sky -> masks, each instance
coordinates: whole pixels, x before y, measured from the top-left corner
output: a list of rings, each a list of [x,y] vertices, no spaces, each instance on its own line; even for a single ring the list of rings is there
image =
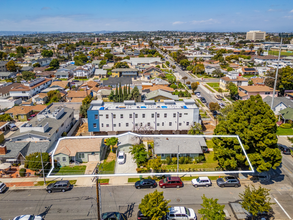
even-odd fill
[[[293,32],[293,0],[221,0],[144,0],[84,0],[86,1],[77,0],[0,0],[0,31],[37,31],[86,32],[100,31],[104,30],[111,31],[146,31],[167,30],[190,31],[231,32],[238,31],[245,32],[251,30],[260,30],[270,32]]]

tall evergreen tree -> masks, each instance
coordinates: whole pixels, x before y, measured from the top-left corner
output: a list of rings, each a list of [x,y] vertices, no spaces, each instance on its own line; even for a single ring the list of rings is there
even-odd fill
[[[119,85],[119,102],[123,102],[123,101],[122,98],[123,100],[122,88],[120,83]]]
[[[128,96],[129,96],[131,92],[130,89],[130,85],[128,85]]]
[[[125,99],[126,101],[128,97],[127,90],[127,85],[125,85],[123,89],[123,102]]]

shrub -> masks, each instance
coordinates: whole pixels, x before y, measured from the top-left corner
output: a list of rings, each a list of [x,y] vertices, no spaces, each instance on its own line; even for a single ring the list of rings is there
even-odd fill
[[[177,158],[175,157],[172,158],[172,163],[175,164],[177,164]]]
[[[190,81],[187,81],[186,84],[189,85],[190,85]]]
[[[185,157],[180,157],[179,160],[179,164],[184,164],[185,160]]]
[[[288,129],[292,127],[292,125],[288,123],[285,123],[280,125],[281,128]]]
[[[184,164],[189,164],[191,162],[191,158],[189,157],[184,157]]]
[[[169,165],[172,164],[172,160],[170,156],[169,155],[166,159],[166,163]]]
[[[22,177],[24,177],[26,173],[26,169],[24,168],[23,168],[19,170],[19,175]]]

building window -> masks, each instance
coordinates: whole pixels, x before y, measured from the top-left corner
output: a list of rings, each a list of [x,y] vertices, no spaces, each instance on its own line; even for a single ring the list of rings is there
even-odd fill
[[[60,158],[58,157],[55,158],[57,159],[55,160],[60,161]]]
[[[132,114],[129,114],[129,118],[132,118]]]
[[[65,162],[66,162],[66,157],[62,157],[62,161]]]
[[[123,119],[123,114],[120,114],[120,118]]]
[[[121,127],[121,123],[119,123],[118,126]]]
[[[189,126],[189,122],[186,122],[186,125]]]
[[[169,122],[169,126],[172,126],[172,122]]]
[[[109,117],[108,113],[107,115],[106,113],[106,119],[110,118]]]
[[[140,123],[140,126],[143,126],[143,123]]]
[[[95,119],[98,119],[98,115],[95,115]]]
[[[175,118],[176,117],[176,113],[173,113],[173,117]]]
[[[109,124],[106,124],[106,127],[109,127]]]
[[[182,117],[182,113],[179,113],[179,117]]]
[[[150,122],[149,123],[148,121],[147,126],[150,126]]]
[[[93,123],[93,127],[96,128],[97,128],[97,124],[95,123]]]
[[[145,114],[142,114],[142,118],[145,118]]]
[[[129,125],[129,123],[126,123],[126,127],[130,126]]]
[[[164,118],[167,118],[167,113],[164,113]]]
[[[157,123],[157,126],[160,126],[160,123]]]
[[[103,127],[103,123],[101,123],[101,127]]]
[[[116,118],[116,114],[113,114],[113,118],[115,119]]]
[[[114,127],[116,127],[116,124],[113,124]]]
[[[186,154],[186,157],[190,157],[190,154]]]
[[[183,123],[179,123],[179,126],[183,125],[181,124]]]
[[[79,153],[79,158],[84,158],[84,153]]]
[[[265,92],[265,95],[270,95],[270,92]]]
[[[151,117],[152,118],[154,118],[154,114],[152,112]]]
[[[161,154],[161,157],[164,157],[165,155],[166,154]]]
[[[161,117],[160,116],[160,114],[157,114],[157,118]]]
[[[138,114],[135,114],[135,118],[138,118]]]
[[[164,122],[162,122],[162,126],[164,126]]]
[[[138,127],[138,123],[136,123],[135,126]]]
[[[100,118],[101,117],[104,115],[100,114]]]
[[[188,115],[188,113],[184,113],[184,115]]]

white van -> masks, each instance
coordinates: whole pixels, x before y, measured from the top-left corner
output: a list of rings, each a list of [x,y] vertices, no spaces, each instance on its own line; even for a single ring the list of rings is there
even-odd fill
[[[169,213],[167,215],[167,220],[197,220],[197,217],[193,209],[184,207],[182,206],[177,206],[169,208]]]

